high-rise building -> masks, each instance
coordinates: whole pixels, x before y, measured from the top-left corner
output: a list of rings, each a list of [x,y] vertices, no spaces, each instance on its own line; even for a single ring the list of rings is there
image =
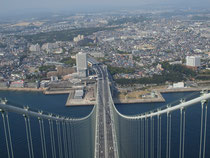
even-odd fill
[[[187,56],[186,59],[186,66],[195,67],[200,67],[200,57],[198,56]]]
[[[87,75],[87,54],[85,53],[79,52],[76,56],[76,62],[77,68],[77,72],[80,77],[86,77]]]

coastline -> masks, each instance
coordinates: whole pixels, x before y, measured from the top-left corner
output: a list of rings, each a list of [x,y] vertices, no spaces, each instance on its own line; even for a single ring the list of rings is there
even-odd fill
[[[210,87],[200,87],[196,88],[177,88],[165,89],[167,88],[156,89],[152,90],[156,92],[157,97],[151,98],[133,99],[125,99],[113,98],[114,103],[117,104],[127,104],[146,103],[152,103],[165,102],[165,100],[162,95],[162,93],[168,93],[185,92],[202,91],[203,89],[210,90]],[[66,104],[67,107],[74,106],[80,106],[93,105],[97,102],[93,101],[91,101],[87,99],[75,100],[71,98],[72,96],[71,91],[69,90],[62,90],[60,89],[56,91],[57,90],[50,91],[46,89],[48,88],[38,88],[40,89],[34,88],[0,88],[0,91],[14,91],[37,92],[41,92],[45,95],[54,95],[65,94],[69,94]]]
[[[46,88],[38,88],[40,89],[34,88],[0,88],[0,91],[22,91],[29,92],[27,91],[32,92],[42,92],[46,91]]]
[[[210,87],[199,87],[195,88],[178,88],[164,89],[157,89],[155,90],[161,93],[170,93],[183,92],[198,91],[206,90],[210,90]]]

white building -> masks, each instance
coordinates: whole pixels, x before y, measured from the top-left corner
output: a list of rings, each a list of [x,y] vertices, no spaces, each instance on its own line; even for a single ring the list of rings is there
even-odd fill
[[[86,77],[87,75],[87,54],[85,53],[79,52],[76,56],[76,62],[77,68],[77,72],[80,77]]]
[[[186,59],[186,66],[197,67],[201,66],[200,65],[200,57],[198,56],[187,56]]]
[[[39,44],[35,44],[37,45],[30,45],[29,50],[32,52],[39,52],[40,51],[40,47]]]
[[[177,83],[173,83],[173,88],[184,88],[184,82],[179,82]]]
[[[84,95],[84,91],[82,90],[76,90],[75,92],[74,99],[82,99]]]
[[[84,35],[78,35],[78,36],[73,38],[74,43],[75,42],[78,42],[84,39]]]
[[[42,45],[42,50],[51,51],[53,49],[58,49],[59,47],[59,46],[57,42],[55,43],[46,43]]]
[[[96,58],[103,58],[104,56],[104,54],[99,52],[93,52],[89,53],[90,55]]]

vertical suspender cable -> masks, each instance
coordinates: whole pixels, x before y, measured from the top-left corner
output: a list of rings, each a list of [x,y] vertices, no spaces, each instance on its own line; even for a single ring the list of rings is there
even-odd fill
[[[154,118],[150,117],[150,158],[153,158],[153,125],[152,122],[153,124],[153,119]]]
[[[179,152],[179,158],[181,158],[182,152],[182,110],[184,109],[180,109],[180,139]]]
[[[52,150],[54,150],[53,146],[52,133],[51,128],[51,124],[50,120],[48,120],[49,124],[50,136],[51,146],[52,154],[52,158],[56,158],[54,156],[54,151]]]
[[[61,149],[60,144],[59,134],[58,127],[58,121],[56,119],[56,124],[57,136],[58,148],[58,152],[59,158],[61,158],[61,152],[60,147]]]
[[[8,158],[10,158],[10,152],[8,140],[7,131],[5,120],[4,112],[2,112],[2,117],[4,129],[5,137],[6,144],[8,156]]]
[[[26,133],[27,139],[28,148],[29,158],[32,158],[31,153],[30,141],[28,128],[27,117],[26,115],[22,115],[24,116],[25,124]]]
[[[77,157],[77,153],[79,153],[75,150],[77,149],[76,144],[76,140],[74,136],[75,134],[75,132],[74,123],[72,127],[73,131],[73,135],[74,147],[75,153],[74,151],[74,156]]]
[[[154,130],[155,126],[154,128],[155,122],[155,118],[153,117],[152,123],[153,121],[152,125],[153,127],[152,126],[153,129],[152,134],[153,140],[153,145],[152,143],[153,148],[152,149],[153,153],[152,151],[153,155],[152,154],[153,157],[154,158],[155,153],[154,149],[155,141],[154,143],[155,139],[155,134]]]
[[[67,147],[66,141],[66,137],[65,124],[66,123],[62,122],[63,132],[63,138],[64,148],[65,158],[68,158]]]
[[[71,142],[70,133],[69,122],[66,123],[67,129],[67,136],[68,140],[67,138],[68,142],[68,145],[69,149],[68,147],[69,154],[69,158],[71,154]]]
[[[56,155],[54,149],[55,151],[53,137],[54,137],[53,134],[52,123],[50,119],[47,121],[49,121],[49,125],[50,135],[51,144],[52,156],[54,158],[56,158]]]
[[[9,122],[8,113],[6,113],[7,122],[8,130],[9,140],[10,144],[11,154],[12,158],[14,158],[13,148],[12,143],[11,134],[10,130],[10,126]]]
[[[61,129],[61,122],[58,123],[59,127],[59,133],[60,141],[61,153],[61,157],[63,158],[63,153],[62,142],[62,138],[61,134],[62,136]]]
[[[141,117],[141,158],[143,158],[143,131],[142,133],[143,125],[143,120],[142,122],[143,119]]]
[[[134,137],[133,133],[134,135],[133,130],[133,120],[129,120],[129,124],[130,130],[129,137],[133,136]],[[133,153],[131,149],[130,151],[129,154],[130,152],[130,157],[134,157],[134,151]]]
[[[182,148],[182,158],[184,158],[184,153],[185,139],[185,113],[186,113],[184,109],[183,114],[183,135],[182,133],[183,137]]]
[[[142,143],[141,145],[142,141],[141,138],[142,140],[141,136],[141,132],[142,126],[141,127],[142,122],[140,121],[143,119],[139,119],[139,133],[140,131],[139,136],[139,144],[140,142],[139,148],[140,152],[139,153],[139,157],[141,157],[141,153]]]
[[[56,158],[56,154],[55,141],[54,128],[54,124],[52,120],[50,120],[51,122],[51,128],[52,132],[53,144],[54,152],[55,158]]]
[[[31,154],[32,158],[34,158],[33,145],[32,137],[31,132],[30,118],[28,117],[27,116],[28,126],[29,132],[30,142],[31,150]]]
[[[207,117],[208,113],[207,108],[207,104],[206,102],[205,116],[205,120],[204,133],[204,138],[203,151],[203,158],[205,158],[205,154],[206,140],[206,136],[207,122]]]
[[[200,135],[200,145],[199,154],[199,158],[201,158],[202,154],[202,147],[203,133],[203,114],[204,110],[203,112],[204,108],[204,102],[201,102],[201,122]]]
[[[45,157],[47,158],[47,154],[46,145],[45,133],[44,126],[44,122],[42,118],[41,121],[42,131],[43,135],[42,133],[43,137],[44,149],[45,153]]]
[[[136,120],[137,124],[137,143],[136,147],[137,151],[137,157],[139,157],[139,122],[138,124],[139,119]]]
[[[44,144],[43,139],[43,134],[42,129],[41,122],[40,118],[38,118],[40,130],[40,136],[41,140],[42,152],[43,158],[45,158]]]
[[[159,135],[160,133],[159,139],[160,137],[159,144],[160,145],[159,152],[159,158],[163,157],[161,155],[161,114],[160,116],[160,120],[159,118],[160,124],[160,132]]]
[[[61,152],[62,158],[64,157],[64,152],[63,154],[64,148],[62,141],[62,131],[61,130],[62,126],[61,128],[62,122],[59,121],[58,123],[59,131],[60,138],[61,148]]]
[[[170,158],[171,152],[171,113],[169,113],[169,145],[168,154],[168,158]]]
[[[144,158],[144,119],[141,119],[141,157]]]
[[[152,117],[150,117],[150,158],[152,158]]]
[[[144,127],[145,125],[144,130],[145,136],[144,134],[145,142],[144,146],[145,148],[145,158],[148,158],[146,157],[147,155],[146,151],[147,149],[147,130],[146,132],[147,128],[147,123],[146,125],[147,118],[145,118],[145,120]]]
[[[72,158],[74,158],[74,143],[72,133],[73,131],[72,130],[73,126],[71,121],[70,124],[70,132],[71,144]],[[99,153],[98,151],[98,155],[99,157]],[[98,137],[98,139],[99,139],[99,138]]]
[[[145,157],[145,120],[143,118],[143,131],[142,129],[143,133],[143,158]]]
[[[145,157],[148,158],[148,119],[146,116],[145,121]]]
[[[159,119],[159,114],[157,117],[157,158],[161,158],[159,157],[159,153],[160,141],[159,143],[160,137],[159,139],[160,133],[159,135],[160,130],[160,126],[159,122],[160,124]]]
[[[61,138],[59,128],[59,124],[57,120],[56,121],[57,135],[58,145],[59,153],[59,157],[62,158],[63,157],[62,153],[62,149]]]
[[[167,131],[166,135],[167,133],[166,144],[166,158],[168,158],[169,144],[169,111],[167,114]]]

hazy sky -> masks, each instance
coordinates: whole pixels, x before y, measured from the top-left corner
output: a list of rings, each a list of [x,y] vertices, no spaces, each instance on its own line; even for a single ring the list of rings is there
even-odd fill
[[[158,4],[167,4],[179,6],[184,6],[188,7],[195,6],[206,6],[206,7],[210,6],[210,0],[0,0],[0,14],[15,14],[27,12],[50,11],[74,10],[75,11],[90,10],[88,11],[95,10],[99,10],[103,8],[105,9],[112,8],[117,8],[124,7],[122,8],[131,7],[140,7],[146,4],[150,4],[151,6],[155,6]]]

